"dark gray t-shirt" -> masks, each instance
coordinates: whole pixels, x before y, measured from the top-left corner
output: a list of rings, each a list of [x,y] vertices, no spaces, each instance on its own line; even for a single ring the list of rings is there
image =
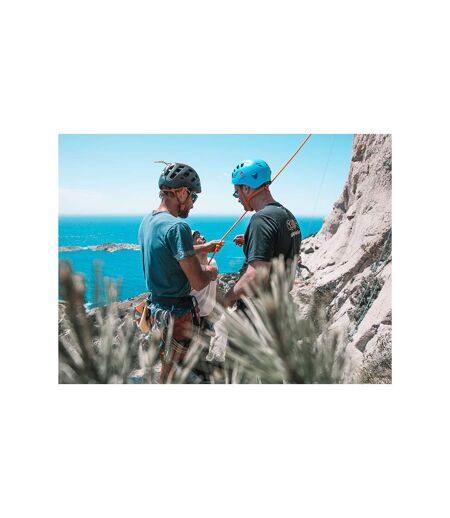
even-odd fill
[[[251,219],[246,231],[243,249],[246,259],[243,267],[243,271],[251,261],[270,261],[272,258],[277,257],[281,254],[287,259],[291,259],[300,252],[301,234],[299,225],[296,219],[290,211],[277,202],[273,202],[254,214]]]

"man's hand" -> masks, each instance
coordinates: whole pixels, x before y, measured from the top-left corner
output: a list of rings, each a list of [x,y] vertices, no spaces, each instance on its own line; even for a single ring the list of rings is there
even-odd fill
[[[201,267],[203,268],[205,272],[207,272],[210,277],[211,282],[212,281],[214,281],[217,279],[218,273],[218,269],[216,265],[205,265]]]
[[[239,234],[234,237],[233,242],[238,246],[242,247],[244,243],[244,234]]]
[[[245,272],[232,289],[229,290],[225,297],[224,304],[225,307],[231,307],[244,293],[247,285],[249,284],[254,286],[257,281],[258,275],[258,269],[264,276],[268,276],[271,266],[271,262],[261,261],[253,261],[249,263]]]
[[[204,253],[215,252],[220,250],[224,244],[224,240],[212,240],[198,245],[194,245],[194,249],[196,253]]]
[[[206,287],[211,281],[217,279],[217,267],[215,266],[201,265],[197,256],[193,255],[194,256],[189,256],[179,261],[180,266],[185,274],[193,290],[199,291]]]

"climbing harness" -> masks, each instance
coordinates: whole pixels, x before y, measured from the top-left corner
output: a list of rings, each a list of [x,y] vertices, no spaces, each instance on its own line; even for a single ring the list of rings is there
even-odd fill
[[[289,159],[280,170],[274,177],[271,182],[272,184],[277,178],[290,163],[303,147],[312,135],[313,134],[308,134],[301,144]],[[248,213],[251,208],[246,208],[245,212],[238,219],[223,236],[219,241],[223,241],[244,217]],[[220,248],[216,248],[216,249],[209,260],[208,265],[209,265],[216,254]],[[248,202],[250,200],[247,200],[247,204]]]
[[[198,304],[195,297],[191,296],[170,298],[166,297],[155,297],[150,294],[148,298],[143,301],[135,307],[135,312],[138,316],[136,323],[143,333],[150,333],[159,339],[158,349],[161,362],[161,367],[160,382],[170,382],[174,374],[174,368],[178,362],[183,361],[193,340],[199,335],[200,325],[200,320]],[[191,333],[183,339],[180,335],[180,328],[177,329],[177,323],[178,319],[184,321],[189,313],[192,316]],[[185,308],[188,310],[186,314],[179,317],[172,315],[175,305],[179,308]],[[153,312],[151,306],[152,303],[163,303],[172,307],[169,309],[165,309],[153,306]],[[141,325],[144,320],[145,325]]]
[[[170,310],[156,309],[156,310],[151,318],[152,322],[151,331],[153,333],[157,333],[160,338],[159,348],[160,354],[164,354],[164,351],[167,357],[172,353],[169,351],[172,340],[173,325],[174,325],[172,316]]]

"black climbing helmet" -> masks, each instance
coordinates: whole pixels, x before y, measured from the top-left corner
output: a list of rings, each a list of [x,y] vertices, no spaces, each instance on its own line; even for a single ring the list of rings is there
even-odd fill
[[[159,188],[162,189],[166,188],[171,189],[182,187],[186,187],[191,190],[197,193],[201,193],[201,186],[200,179],[196,171],[188,165],[180,163],[173,163],[166,165],[159,179]]]

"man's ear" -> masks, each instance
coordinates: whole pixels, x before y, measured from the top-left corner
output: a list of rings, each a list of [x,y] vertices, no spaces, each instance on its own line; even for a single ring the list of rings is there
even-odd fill
[[[181,203],[185,203],[185,202],[187,199],[188,198],[187,187],[183,186],[180,190],[176,190],[174,194],[177,200]],[[180,197],[177,196],[179,195]]]

